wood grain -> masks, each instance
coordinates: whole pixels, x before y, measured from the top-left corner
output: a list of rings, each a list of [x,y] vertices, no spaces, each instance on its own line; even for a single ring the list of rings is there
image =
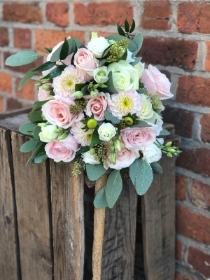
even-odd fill
[[[48,280],[52,279],[52,264],[50,240],[49,212],[48,205],[48,179],[46,173],[46,164],[25,166],[27,160],[30,155],[19,152],[20,147],[27,139],[25,136],[12,132],[11,136],[12,142],[13,161],[14,169],[14,177],[16,197],[19,240],[22,280],[35,280],[40,279]]]
[[[10,135],[9,131],[4,130],[0,129],[0,184],[0,276],[1,280],[16,280],[20,275],[18,272],[18,268],[16,254],[17,235],[15,229],[15,215],[14,202],[11,173],[9,160],[10,154],[8,143],[10,143]]]
[[[130,180],[124,178],[123,183],[123,190],[121,195],[115,206],[111,209],[106,209],[105,220],[104,240],[103,247],[102,273],[101,280],[130,280],[134,279],[134,270],[135,248],[136,224],[136,219],[137,195],[135,190]]]
[[[84,183],[84,178],[83,174],[76,177],[72,176],[73,163],[63,164],[59,164],[52,161],[50,162],[51,182],[51,193],[53,224],[53,236],[54,258],[54,276],[56,280],[83,280],[84,255],[84,210],[83,205]]]

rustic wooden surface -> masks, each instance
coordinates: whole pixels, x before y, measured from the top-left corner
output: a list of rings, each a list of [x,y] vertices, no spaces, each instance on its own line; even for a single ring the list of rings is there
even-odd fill
[[[102,251],[104,239],[105,216],[105,209],[96,209],[95,207],[94,212],[94,231],[93,236],[94,234],[93,247],[92,264],[93,276],[93,280],[101,280],[101,276],[102,256]],[[107,175],[103,175],[102,177],[98,179],[95,183],[95,195],[106,185]]]
[[[83,174],[76,177],[72,176],[73,163],[65,164],[59,164],[52,161],[50,162],[51,184],[51,193],[53,225],[53,229],[54,265],[54,280],[83,280],[84,253],[84,211],[83,204],[84,182],[84,178]]]
[[[130,280],[134,279],[134,270],[135,248],[136,224],[136,218],[137,196],[136,192],[130,180],[126,179],[127,180],[123,180],[123,190],[121,195],[115,206],[111,209],[106,209],[105,220],[104,240],[103,247],[102,274],[101,280]],[[152,278],[148,280],[153,280]]]
[[[0,129],[0,186],[0,280],[16,280],[20,277],[20,273],[17,256],[16,252],[18,252],[18,238],[15,213],[15,204],[14,202],[15,198],[12,183],[11,173],[13,172],[11,162],[9,162],[9,158],[11,158],[10,149],[8,145],[10,142],[10,132],[2,129]]]
[[[14,178],[16,197],[17,210],[18,230],[19,236],[20,256],[22,280],[36,280],[41,279],[45,280],[52,279],[52,256],[50,238],[49,212],[48,205],[49,204],[48,197],[48,178],[46,174],[46,164],[25,166],[27,160],[30,155],[19,152],[20,147],[26,140],[25,136],[12,132],[11,136],[12,142],[12,147],[14,171]]]

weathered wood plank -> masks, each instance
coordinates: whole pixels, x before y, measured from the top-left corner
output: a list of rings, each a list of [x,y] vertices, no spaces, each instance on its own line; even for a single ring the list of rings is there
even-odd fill
[[[17,235],[15,231],[15,227],[16,223],[15,218],[15,212],[13,198],[14,200],[13,194],[14,195],[13,191],[9,158],[10,158],[10,153],[8,143],[10,143],[10,135],[9,131],[4,130],[0,129],[0,184],[0,278],[3,280],[16,280],[21,275],[18,271],[17,259],[16,250],[17,250],[16,245],[18,241],[17,239]]]
[[[142,198],[142,215],[144,255],[144,267],[146,278],[148,280],[173,280],[175,272],[175,261],[174,257],[175,249],[175,197],[175,159],[168,158],[165,156],[161,159],[160,163],[163,169],[164,175],[156,175],[152,185],[146,194]]]
[[[73,163],[65,164],[59,164],[52,161],[50,162],[51,180],[51,191],[52,209],[53,223],[54,269],[54,276],[56,280],[83,280],[84,253],[84,213],[83,204],[84,182],[84,178],[83,174],[76,177],[72,176]]]
[[[19,130],[19,126],[30,121],[28,119],[28,114],[24,113],[22,113],[16,116],[13,116],[9,114],[0,115],[0,127],[4,128],[9,130],[18,132]]]
[[[130,280],[134,279],[134,270],[135,248],[136,224],[137,199],[137,195],[135,190],[130,180],[127,179],[123,181],[123,190],[121,195],[118,201],[115,206],[111,209],[106,209],[105,220],[104,240],[103,247],[102,273],[101,280]]]
[[[18,227],[19,236],[20,254],[22,280],[52,279],[52,260],[51,256],[50,233],[48,201],[48,178],[46,172],[46,164],[25,166],[27,160],[30,154],[24,154],[19,151],[20,146],[28,139],[23,135],[12,132],[12,150],[13,154],[14,176],[17,209]]]

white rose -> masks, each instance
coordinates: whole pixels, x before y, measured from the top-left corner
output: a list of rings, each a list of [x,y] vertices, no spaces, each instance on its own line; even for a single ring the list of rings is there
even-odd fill
[[[93,72],[94,80],[99,84],[106,83],[108,80],[108,71],[107,67],[103,66],[102,67],[96,68]]]
[[[150,100],[146,95],[142,94],[140,94],[141,99],[142,103],[142,106],[141,111],[139,117],[140,119],[145,120],[150,119],[152,118],[154,113],[151,101]]]
[[[156,144],[152,144],[148,146],[147,146],[142,150],[143,154],[143,158],[149,163],[156,162],[160,160],[162,156],[162,152],[160,148],[158,148]]]
[[[91,40],[87,45],[88,50],[91,51],[96,58],[101,58],[104,51],[104,50],[110,46],[109,42],[103,37],[98,37],[100,38],[95,38],[91,39]]]
[[[140,79],[142,76],[142,74],[144,70],[145,64],[140,62],[138,63],[133,67],[136,68],[138,71]]]
[[[108,72],[112,71],[112,75],[113,81],[114,86],[118,92],[125,90],[131,90],[129,89],[137,90],[139,87],[139,81],[140,77],[137,69],[128,63],[128,62],[122,60],[120,61],[115,63],[111,63],[108,67]]]
[[[47,143],[51,141],[52,140],[56,139],[56,137],[57,137],[59,133],[58,133],[54,131],[58,128],[57,127],[56,125],[49,125],[47,126],[41,127],[41,132],[39,134],[40,140],[43,142],[47,142]]]
[[[99,135],[99,139],[103,141],[108,141],[115,136],[116,132],[116,128],[110,123],[104,123],[99,127],[98,131]]]
[[[88,151],[84,153],[83,152],[82,157],[84,162],[90,164],[100,164],[100,161],[96,159],[97,158]]]
[[[154,129],[156,133],[156,137],[157,136],[161,133],[160,132],[163,128],[163,121],[160,115],[159,115],[155,112],[154,111],[152,118],[147,120],[146,120],[149,125],[151,125]]]

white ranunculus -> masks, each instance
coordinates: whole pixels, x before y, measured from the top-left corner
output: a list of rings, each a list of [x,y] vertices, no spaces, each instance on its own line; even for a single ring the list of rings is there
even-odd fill
[[[88,151],[84,153],[83,152],[82,157],[84,162],[90,164],[100,164],[100,161],[96,159],[97,158]]]
[[[90,42],[87,45],[88,50],[91,51],[96,58],[101,58],[104,51],[104,50],[110,46],[109,42],[103,37],[99,37],[97,38],[92,38]]]
[[[102,84],[107,82],[108,80],[108,70],[106,66],[101,66],[103,67],[96,68],[93,72],[94,79],[98,84]]]
[[[56,132],[57,126],[55,125],[50,125],[42,127],[41,128],[41,132],[39,134],[40,140],[43,142],[47,142],[47,143],[53,140],[57,137],[59,133]]]
[[[150,100],[146,95],[142,94],[140,94],[141,99],[142,103],[141,111],[139,117],[139,118],[143,120],[147,120],[152,118],[154,113],[151,101]]]
[[[144,159],[149,163],[156,162],[160,160],[162,156],[162,152],[160,148],[158,148],[156,144],[152,144],[150,145],[145,147],[142,152],[143,152],[143,159]]]
[[[113,138],[116,134],[116,128],[110,123],[104,123],[99,127],[98,131],[99,135],[99,139],[103,141],[108,141]]]
[[[142,76],[142,74],[144,70],[145,64],[140,62],[138,63],[133,67],[136,68],[138,71],[140,79]]]
[[[140,77],[137,69],[131,65],[127,62],[123,60],[120,61],[115,63],[111,63],[108,67],[108,72],[112,71],[112,75],[113,81],[114,86],[118,92],[124,91],[127,90],[137,90],[139,87],[139,81]]]

